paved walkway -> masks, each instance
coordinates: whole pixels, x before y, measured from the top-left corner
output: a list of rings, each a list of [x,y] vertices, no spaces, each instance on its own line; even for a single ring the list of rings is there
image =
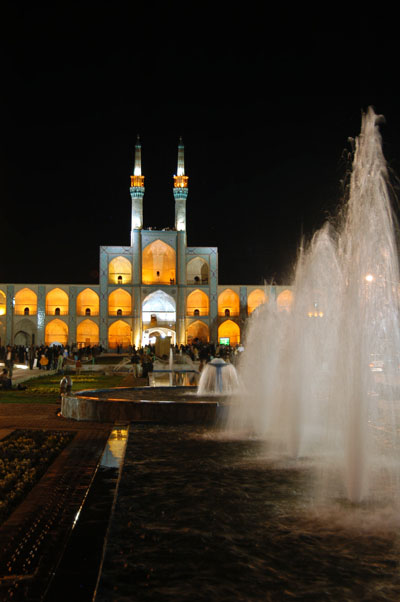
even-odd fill
[[[60,404],[34,404],[0,403],[0,440],[15,429],[38,429],[76,431],[74,439],[60,455],[39,482],[11,515],[0,527],[0,540],[2,544],[0,554],[0,597],[1,601],[35,599],[46,586],[49,573],[63,548],[76,515],[83,501],[96,469],[112,427],[112,423],[79,422],[59,416]],[[40,377],[40,370],[24,370],[20,377],[32,378],[32,373]]]

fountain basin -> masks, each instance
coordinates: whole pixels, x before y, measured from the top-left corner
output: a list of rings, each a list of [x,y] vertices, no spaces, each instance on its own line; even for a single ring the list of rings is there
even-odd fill
[[[216,420],[220,404],[215,400],[199,399],[193,395],[193,387],[144,387],[142,388],[122,388],[85,391],[63,397],[61,405],[61,415],[66,418],[82,421],[109,422],[119,421],[138,422],[149,422],[167,424],[210,424]]]

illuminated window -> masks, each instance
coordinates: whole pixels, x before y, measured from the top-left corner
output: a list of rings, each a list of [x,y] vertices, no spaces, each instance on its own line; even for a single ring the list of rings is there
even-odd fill
[[[263,304],[267,302],[267,297],[264,291],[260,289],[255,289],[249,294],[248,299],[248,314],[250,314],[258,307]]]
[[[196,339],[198,339],[203,342],[209,342],[209,329],[208,325],[203,322],[199,320],[189,325],[187,332],[187,339],[188,345]]]
[[[85,288],[82,292],[78,294],[76,303],[77,313],[78,316],[88,315],[95,316],[99,315],[99,297],[97,293],[89,288]]]
[[[123,257],[115,257],[109,264],[109,284],[127,284],[131,283],[132,279],[132,264],[127,258]]]
[[[132,315],[132,299],[130,294],[125,290],[121,289],[117,289],[110,293],[108,300],[108,305],[109,315]]]
[[[176,306],[174,298],[163,291],[159,290],[152,293],[145,298],[142,305],[142,317],[143,323],[150,323],[154,318],[160,323],[165,321],[168,325],[176,322]]]
[[[232,316],[239,316],[239,308],[240,306],[239,297],[237,293],[230,289],[226,289],[218,296],[218,316],[225,316],[227,315]],[[227,309],[230,313],[226,314]]]
[[[160,240],[157,240],[145,247],[142,256],[142,278],[143,284],[174,284],[176,276],[176,254],[173,248]]]
[[[283,311],[290,312],[292,307],[293,301],[293,293],[289,290],[284,290],[278,295],[277,300],[278,311]]]
[[[54,319],[46,325],[45,332],[45,344],[49,345],[53,343],[62,345],[66,345],[68,342],[68,327],[66,323],[58,319]]]
[[[108,342],[109,348],[117,348],[117,346],[124,348],[128,348],[131,343],[131,330],[130,326],[126,322],[122,320],[118,320],[110,325],[108,333]]]
[[[221,338],[229,338],[231,347],[232,346],[240,343],[240,329],[238,325],[234,322],[230,320],[226,320],[219,326],[218,331],[218,340]]]
[[[208,264],[203,258],[197,257],[189,261],[187,265],[187,284],[208,284],[209,274],[209,269]]]
[[[6,296],[4,292],[0,290],[0,315],[5,315],[6,313]]]
[[[46,315],[67,315],[68,313],[69,300],[68,296],[66,292],[59,288],[55,288],[48,292],[46,296]]]
[[[15,315],[35,315],[37,312],[37,296],[31,289],[27,288],[23,288],[16,293],[15,298]]]
[[[200,290],[195,290],[188,295],[187,300],[187,315],[200,315],[204,316],[209,314],[209,299],[207,294]]]
[[[78,324],[77,329],[77,342],[79,346],[91,346],[99,344],[99,327],[95,322],[91,320],[86,319]]]

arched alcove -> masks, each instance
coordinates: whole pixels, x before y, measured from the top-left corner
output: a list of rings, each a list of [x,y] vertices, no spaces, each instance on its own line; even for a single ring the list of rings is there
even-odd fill
[[[240,343],[240,329],[238,325],[234,322],[230,320],[226,320],[219,326],[218,331],[218,341],[222,338],[229,338],[229,344],[232,346]]]
[[[199,257],[195,257],[188,262],[187,267],[187,284],[208,284],[209,276],[209,267],[207,262],[203,258]]]
[[[35,315],[37,312],[37,296],[35,292],[28,288],[23,288],[16,293],[15,298],[15,315]]]
[[[110,261],[109,266],[109,284],[128,284],[132,282],[132,264],[126,257],[118,256]]]
[[[91,346],[99,344],[99,327],[94,321],[89,319],[85,319],[78,324],[77,329],[77,335],[76,339],[79,346]]]
[[[122,289],[116,289],[109,294],[108,303],[108,311],[109,315],[122,315],[124,316],[132,314],[132,298],[130,294],[126,291]]]
[[[152,317],[153,315],[153,324],[155,318],[157,323],[161,322],[171,324],[175,323],[176,319],[176,304],[174,298],[163,291],[157,290],[146,297],[143,302],[142,307],[142,317],[143,323],[151,323]]]
[[[267,302],[268,299],[264,291],[260,289],[254,289],[248,296],[247,304],[248,306],[248,314],[250,314],[258,307],[263,304]]]
[[[63,290],[59,288],[53,288],[46,296],[46,315],[67,315],[69,306],[69,299],[67,293]]]
[[[36,322],[36,318],[24,318],[19,320],[15,326],[14,335],[14,341],[13,341],[15,345],[28,345],[32,344],[35,338],[37,331]]]
[[[293,304],[293,300],[294,298],[293,293],[289,290],[286,289],[279,294],[277,298],[277,306],[279,311],[285,311],[290,312]]]
[[[202,291],[197,289],[189,294],[187,298],[187,315],[197,315],[204,316],[209,314],[209,299],[207,294]]]
[[[210,338],[209,335],[209,329],[208,325],[201,321],[197,320],[189,325],[187,329],[187,343],[189,344],[198,338],[201,342],[209,342]]]
[[[78,316],[88,315],[95,316],[99,315],[99,297],[97,293],[93,290],[89,288],[86,288],[78,294],[76,303],[77,311]],[[87,310],[89,310],[89,314]]]
[[[231,316],[238,316],[240,306],[239,295],[231,289],[228,288],[221,292],[218,298],[218,316],[224,316],[228,315]]]
[[[6,297],[5,293],[1,290],[0,291],[0,316],[6,314]]]
[[[131,343],[131,329],[130,325],[126,322],[122,320],[117,320],[110,325],[108,332],[108,344],[109,348],[114,349],[119,346],[123,348],[128,348]]]
[[[152,284],[174,284],[176,276],[176,254],[174,249],[169,245],[160,240],[156,240],[145,247],[142,254],[142,278],[143,284],[151,285]]]
[[[68,328],[67,324],[63,321],[58,319],[54,319],[47,324],[45,328],[45,342],[48,346],[53,343],[58,343],[65,346],[68,342]]]

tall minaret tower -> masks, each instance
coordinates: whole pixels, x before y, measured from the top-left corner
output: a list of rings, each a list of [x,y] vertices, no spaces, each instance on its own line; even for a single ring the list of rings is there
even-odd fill
[[[135,147],[135,158],[133,175],[131,175],[131,184],[130,191],[132,202],[131,227],[131,244],[133,247],[133,234],[135,230],[141,230],[143,226],[143,198],[145,189],[144,186],[144,176],[142,176],[141,161],[141,145],[139,136],[137,136],[137,141]]]
[[[186,334],[185,329],[186,303],[185,304],[186,294],[186,201],[188,193],[188,178],[185,174],[184,161],[184,146],[180,137],[178,148],[178,156],[177,175],[174,176],[175,217],[175,228],[177,232],[177,283],[178,287],[177,296],[176,329],[176,340],[179,345],[185,343]]]
[[[178,154],[177,175],[174,176],[174,186],[175,208],[175,227],[177,231],[182,231],[186,232],[186,201],[188,193],[188,178],[185,174],[184,159],[184,146],[181,137],[180,139],[178,149]]]

